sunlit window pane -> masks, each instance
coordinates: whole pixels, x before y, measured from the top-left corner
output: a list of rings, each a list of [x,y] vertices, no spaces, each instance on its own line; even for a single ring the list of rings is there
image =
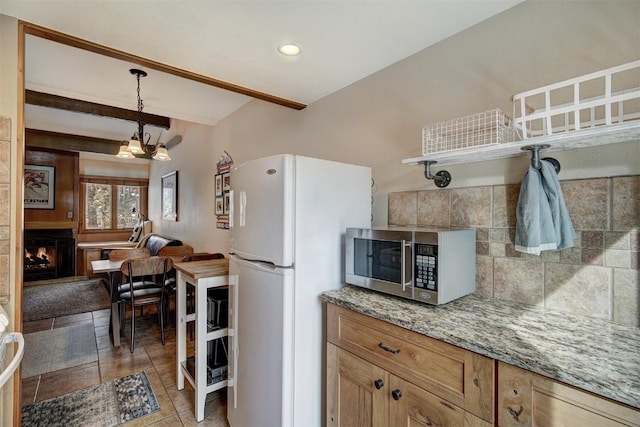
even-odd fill
[[[86,183],[85,214],[84,222],[85,224],[85,229],[92,229],[96,230],[111,229],[112,225],[112,185]]]
[[[136,186],[118,185],[117,190],[118,195],[117,202],[117,208],[118,212],[117,221],[117,229],[133,228],[137,224],[139,219],[137,215],[132,214],[132,208],[136,207],[136,211],[140,212],[140,197],[141,191],[140,187]]]

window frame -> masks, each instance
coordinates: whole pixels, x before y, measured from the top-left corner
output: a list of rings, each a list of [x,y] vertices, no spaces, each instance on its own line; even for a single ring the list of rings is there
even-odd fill
[[[149,180],[140,178],[128,178],[97,176],[81,175],[80,177],[79,230],[79,234],[87,234],[91,233],[108,234],[131,232],[134,228],[117,228],[117,208],[118,206],[117,187],[122,185],[131,186],[137,186],[141,188],[140,201],[141,210],[144,214],[144,207],[148,207],[148,190]],[[85,224],[86,188],[85,184],[99,184],[110,185],[112,189],[111,205],[112,219],[111,229],[86,229]]]

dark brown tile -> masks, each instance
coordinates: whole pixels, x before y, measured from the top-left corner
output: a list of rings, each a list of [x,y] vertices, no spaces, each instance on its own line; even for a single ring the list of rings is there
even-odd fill
[[[604,246],[604,232],[600,231],[582,231],[582,248],[593,248],[602,249]]]
[[[85,388],[93,386],[101,383],[100,374],[97,362],[87,364],[42,375],[36,398],[37,402]]]
[[[35,402],[36,393],[40,378],[40,376],[35,376],[30,378],[26,378],[22,380],[22,405],[26,405]]]
[[[476,228],[476,240],[480,242],[488,242],[489,240],[489,229],[487,228]]]
[[[23,323],[23,327],[22,334],[30,333],[47,330],[52,329],[54,319],[42,319],[44,320],[32,321]]]
[[[479,255],[489,255],[489,243],[487,242],[476,242],[476,254]]]

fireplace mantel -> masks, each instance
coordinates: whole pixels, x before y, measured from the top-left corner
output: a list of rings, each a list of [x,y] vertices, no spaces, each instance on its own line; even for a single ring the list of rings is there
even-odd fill
[[[78,221],[30,221],[25,223],[25,230],[44,229],[73,229],[74,231],[78,229]]]

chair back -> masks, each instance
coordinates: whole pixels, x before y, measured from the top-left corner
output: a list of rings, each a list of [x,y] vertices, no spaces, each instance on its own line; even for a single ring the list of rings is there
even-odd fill
[[[173,268],[173,262],[171,258],[167,257],[161,257],[158,256],[154,257],[126,259],[121,266],[120,271],[124,279],[129,278],[130,282],[132,277],[149,276],[162,275],[162,282],[156,282],[163,284],[166,278],[166,274]]]
[[[223,259],[225,258],[224,254],[220,253],[193,253],[193,254],[185,256],[182,260],[182,262],[188,262],[206,260]]]
[[[116,249],[112,250],[109,254],[109,261],[119,261],[134,258],[146,258],[150,257],[150,253],[149,249],[145,248],[130,248],[126,249]]]
[[[177,246],[164,246],[158,250],[158,256],[162,256],[179,257],[176,259],[181,259],[181,257],[191,254],[195,251],[191,245],[183,245]]]

